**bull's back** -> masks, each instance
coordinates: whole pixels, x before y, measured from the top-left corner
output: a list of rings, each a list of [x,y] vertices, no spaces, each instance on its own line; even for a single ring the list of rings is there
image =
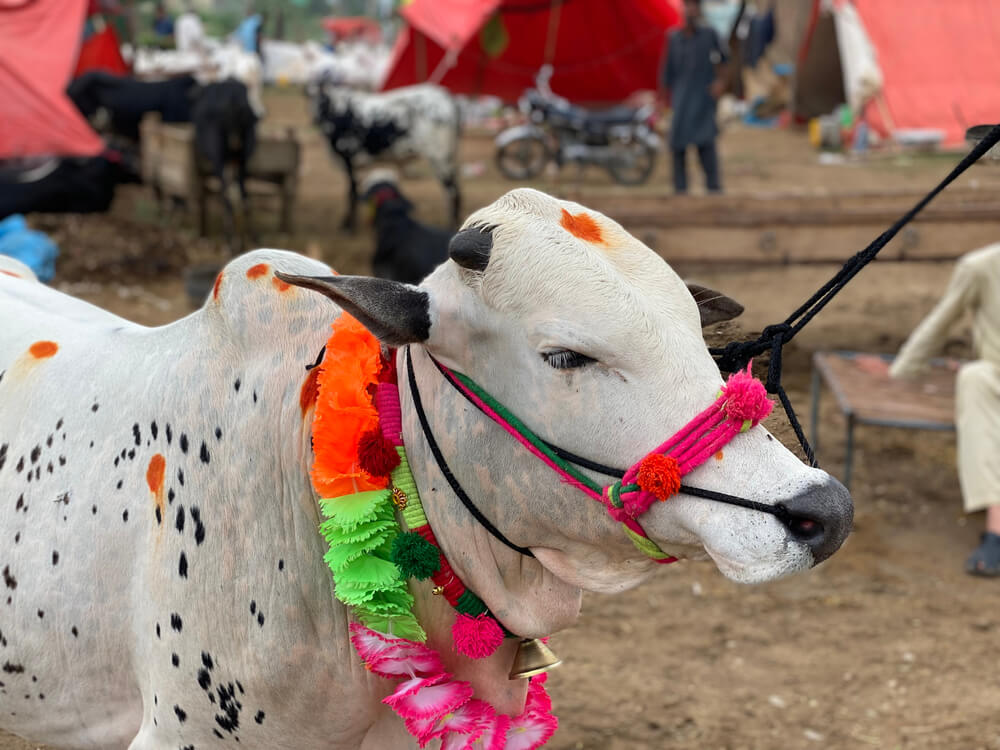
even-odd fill
[[[203,738],[220,729],[203,663],[214,663],[213,679],[232,674],[250,692],[255,673],[270,687],[283,663],[267,650],[268,638],[298,633],[313,670],[317,661],[309,641],[318,611],[329,619],[329,576],[322,569],[322,549],[315,531],[314,509],[301,452],[307,409],[302,395],[310,364],[324,342],[333,311],[323,298],[277,282],[272,272],[330,273],[309,260],[287,254],[258,251],[226,267],[204,309],[168,327],[148,330],[24,278],[0,275],[0,455],[0,728],[59,747],[125,748],[136,735]],[[275,718],[261,725],[272,704],[263,687],[252,692],[261,720],[249,723],[257,731],[283,731]],[[313,621],[300,617],[302,606],[313,607]],[[273,540],[297,540],[284,551]],[[305,565],[296,563],[298,548],[304,551]],[[259,554],[266,539],[270,554]]]
[[[121,405],[131,400],[139,339],[149,332],[122,319],[33,282],[8,276],[0,285],[0,345],[0,547],[0,564],[4,582],[0,604],[0,714],[4,728],[60,746],[125,747],[138,728],[141,713],[140,696],[133,679],[133,576],[139,561],[136,549],[145,524],[135,510],[135,456],[143,437],[134,435]]]

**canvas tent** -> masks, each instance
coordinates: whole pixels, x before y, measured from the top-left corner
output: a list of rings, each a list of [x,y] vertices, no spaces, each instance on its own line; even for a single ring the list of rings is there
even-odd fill
[[[128,75],[131,71],[120,53],[121,44],[115,28],[105,20],[99,9],[95,9],[96,2],[91,0],[89,15],[83,29],[83,38],[73,75],[74,78],[90,71],[103,71],[117,75]]]
[[[655,89],[657,72],[666,32],[682,22],[675,0],[636,0],[629,2],[609,2],[605,0],[412,0],[399,9],[406,22],[396,41],[383,89],[429,81],[437,82],[457,93],[492,95],[513,102],[531,85],[541,65],[552,64],[554,71],[550,84],[554,92],[575,102],[618,102],[637,90]]]
[[[41,155],[96,155],[104,145],[66,96],[65,90],[77,61],[87,0],[0,0],[0,159]]]
[[[792,113],[806,119],[828,113],[844,102],[877,132],[886,137],[903,130],[939,130],[946,145],[961,144],[967,126],[1000,122],[1000,81],[995,72],[1000,64],[1000,5],[994,0],[899,0],[812,0],[812,11],[799,52]]]

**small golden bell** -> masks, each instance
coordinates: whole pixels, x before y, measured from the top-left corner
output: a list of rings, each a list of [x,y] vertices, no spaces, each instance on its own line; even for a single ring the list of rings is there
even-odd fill
[[[560,665],[562,661],[550,650],[546,644],[537,639],[523,639],[520,643],[508,679],[522,679],[546,672]]]

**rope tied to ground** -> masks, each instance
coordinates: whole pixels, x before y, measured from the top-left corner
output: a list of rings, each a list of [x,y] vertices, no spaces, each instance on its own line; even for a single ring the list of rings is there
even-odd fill
[[[711,348],[710,352],[716,358],[720,371],[733,373],[744,369],[754,357],[770,352],[770,359],[765,385],[768,392],[777,395],[810,465],[816,467],[818,463],[781,382],[783,346],[789,342],[866,266],[877,257],[878,253],[941,192],[1000,141],[1000,125],[996,125],[984,136],[942,181],[890,227],[863,249],[847,260],[837,273],[782,322],[767,326],[757,338],[748,341],[732,342],[723,347]]]

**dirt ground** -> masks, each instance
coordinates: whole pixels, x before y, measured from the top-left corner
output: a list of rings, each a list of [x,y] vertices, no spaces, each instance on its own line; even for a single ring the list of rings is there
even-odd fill
[[[792,579],[750,588],[728,583],[709,564],[677,563],[640,589],[615,597],[587,596],[579,624],[553,638],[552,646],[566,661],[549,681],[561,727],[549,745],[556,750],[848,748],[1000,748],[1000,678],[995,670],[1000,618],[994,607],[1000,583],[965,576],[961,566],[982,528],[982,517],[961,515],[953,434],[860,428],[853,486],[856,528],[841,552],[817,569]],[[136,187],[122,192],[109,216],[33,217],[31,223],[53,233],[63,250],[55,286],[145,324],[160,325],[189,312],[180,272],[186,265],[223,257],[218,238],[197,239],[184,215],[161,217],[148,194]],[[931,263],[878,263],[864,272],[792,345],[786,355],[786,383],[802,417],[808,417],[809,354],[819,348],[893,352],[946,285],[951,265]],[[863,190],[924,190],[955,163],[948,157],[887,156],[859,164],[821,166],[802,133],[729,129],[722,140],[725,177],[730,195],[789,194],[835,195]],[[276,212],[262,198],[255,213],[265,245],[311,252],[346,272],[365,272],[373,241],[367,227],[351,238],[337,229],[345,185],[305,121],[302,101],[289,93],[271,93],[269,125],[300,127],[306,146],[295,235],[275,234]],[[726,268],[690,265],[678,271],[732,295],[746,305],[742,330],[753,331],[784,317],[837,269],[828,265]],[[472,210],[511,187],[492,168],[489,140],[469,136],[464,143],[466,209]],[[539,181],[538,186],[594,205],[630,195],[595,172],[577,181]],[[836,476],[843,471],[843,422],[828,394],[821,409],[821,463]],[[425,221],[444,221],[443,195],[421,165],[403,183]],[[1000,169],[981,167],[960,182],[963,188],[995,189],[1000,183]],[[640,191],[668,198],[666,166],[662,157],[655,178]],[[948,345],[949,355],[969,356],[969,330],[958,327]],[[23,750],[30,746],[0,733],[0,750]],[[787,439],[781,420],[772,416],[773,427]],[[951,241],[964,243],[960,228]]]

